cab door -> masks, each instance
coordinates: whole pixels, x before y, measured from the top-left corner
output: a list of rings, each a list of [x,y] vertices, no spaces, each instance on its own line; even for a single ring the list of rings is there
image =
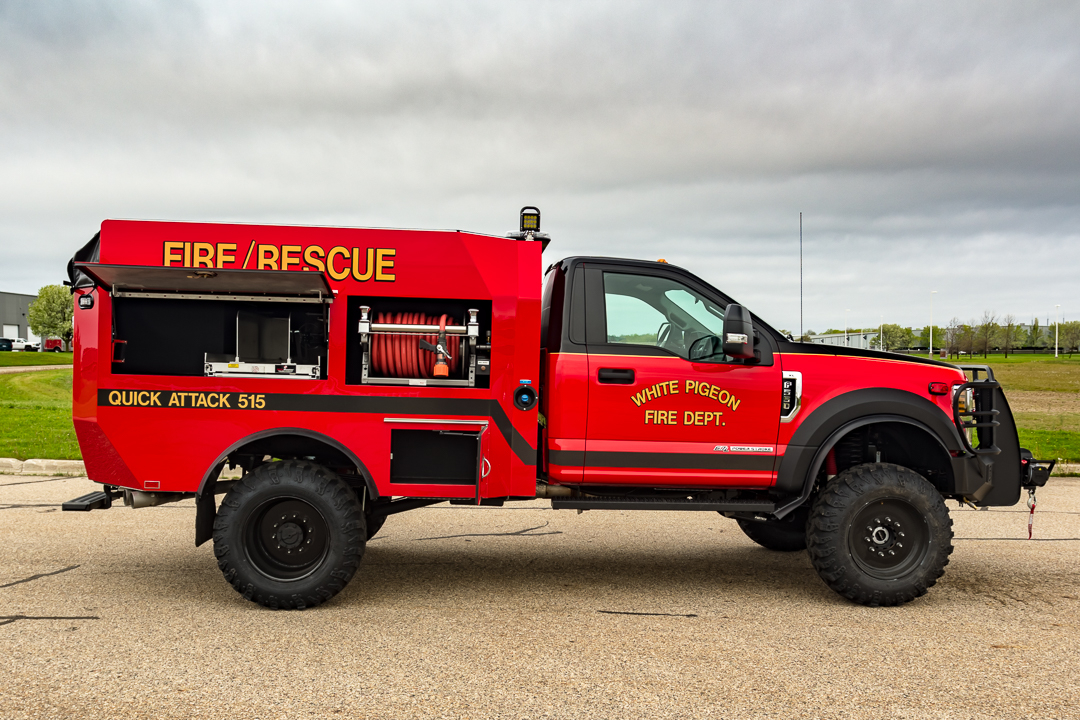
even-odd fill
[[[781,370],[773,358],[771,339],[759,332],[760,358],[742,361],[721,356],[708,363],[690,361],[690,348],[699,337],[722,336],[724,309],[729,303],[712,289],[675,270],[634,266],[588,265],[585,272],[587,307],[586,330],[589,382],[584,472],[584,483],[679,487],[762,487],[774,484],[773,468],[781,407]]]

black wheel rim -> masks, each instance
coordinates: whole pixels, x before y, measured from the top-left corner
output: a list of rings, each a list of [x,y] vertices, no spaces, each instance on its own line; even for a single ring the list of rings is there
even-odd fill
[[[885,498],[869,503],[857,513],[850,529],[848,541],[850,552],[856,564],[870,576],[880,579],[889,580],[903,577],[920,564],[929,550],[929,528],[923,516],[907,501],[897,498]]]
[[[298,580],[308,576],[320,565],[326,556],[329,546],[329,533],[326,521],[315,507],[303,500],[292,497],[278,497],[263,503],[249,517],[245,531],[248,558],[257,570],[273,580],[284,581]]]

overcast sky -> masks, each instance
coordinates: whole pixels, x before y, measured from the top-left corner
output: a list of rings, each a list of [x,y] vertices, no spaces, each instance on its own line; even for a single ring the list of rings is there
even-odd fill
[[[805,329],[878,324],[879,320],[921,326],[929,322],[931,289],[935,324],[992,310],[1028,323],[1033,315],[1080,317],[1080,2],[627,2],[175,2],[0,0],[0,290],[28,292],[62,279],[63,265],[106,218],[450,228],[502,234],[515,229],[520,206],[538,204],[552,239],[545,260],[578,253],[667,259],[697,273],[778,327],[799,330],[799,212],[804,212]]]

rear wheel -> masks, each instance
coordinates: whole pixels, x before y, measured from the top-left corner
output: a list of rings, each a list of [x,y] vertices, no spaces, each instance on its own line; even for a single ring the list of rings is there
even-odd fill
[[[927,480],[910,469],[895,465],[878,463],[855,466],[841,473],[826,484],[812,508],[807,531],[809,556],[820,576],[832,589],[856,603],[874,606],[900,605],[924,594],[943,574],[952,550],[952,522],[942,496]]]
[[[325,602],[343,589],[356,570],[364,552],[366,537],[365,519],[355,492],[336,474],[314,463],[290,460],[262,465],[236,483],[222,502],[215,522],[214,547],[219,566],[228,582],[247,599],[273,609],[301,609]]]
[[[761,521],[738,519],[738,524],[747,537],[759,545],[770,550],[785,552],[805,550],[807,546],[806,533],[806,526],[809,508],[801,507],[783,519],[779,520],[773,519]]]

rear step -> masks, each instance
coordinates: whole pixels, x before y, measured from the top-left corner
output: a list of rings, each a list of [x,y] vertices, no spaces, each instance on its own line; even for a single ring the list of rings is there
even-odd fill
[[[109,509],[112,505],[112,496],[105,492],[96,491],[63,503],[62,508],[63,511],[90,511],[96,509]]]
[[[766,501],[750,500],[709,501],[681,498],[652,498],[618,497],[607,498],[601,497],[577,498],[556,497],[551,499],[552,509],[566,509],[589,510],[595,509],[616,510],[670,510],[771,513],[776,509],[775,503]]]

